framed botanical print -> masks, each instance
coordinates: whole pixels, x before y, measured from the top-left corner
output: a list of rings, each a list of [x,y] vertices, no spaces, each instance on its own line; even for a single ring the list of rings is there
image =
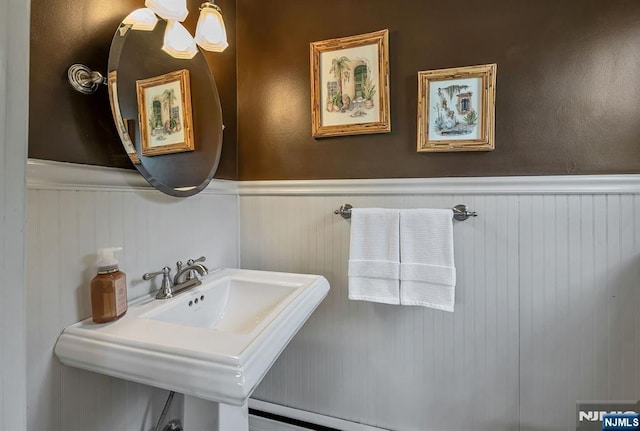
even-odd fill
[[[388,132],[391,130],[389,104],[388,29],[375,32],[354,36],[333,39],[310,43],[311,71],[311,91],[312,135],[318,137]]]

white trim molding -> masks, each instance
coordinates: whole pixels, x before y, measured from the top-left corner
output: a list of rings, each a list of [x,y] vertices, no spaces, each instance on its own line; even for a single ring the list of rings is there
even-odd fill
[[[297,409],[250,398],[249,401],[249,408],[260,411],[321,426],[337,429],[344,431],[388,431],[388,430],[367,425],[348,421],[336,418]]]
[[[136,170],[131,170],[53,161],[33,159],[27,159],[27,185],[29,189],[81,190],[121,191],[126,190],[155,190]],[[237,195],[237,182],[213,179],[202,193]]]
[[[517,195],[528,194],[640,194],[640,174],[627,174],[625,175],[573,175],[551,176],[483,177],[385,179],[333,180],[286,180],[252,181],[213,180],[202,193],[225,194],[238,194],[242,196],[295,195],[422,195],[462,194],[469,195],[484,194]],[[131,170],[34,159],[29,159],[27,163],[27,186],[31,189],[110,190],[153,190],[152,186],[136,171]]]
[[[88,165],[33,159],[27,159],[27,182],[28,188],[45,189],[120,189],[151,189],[152,187],[137,171]]]
[[[498,194],[503,195],[526,194],[640,194],[640,175],[634,174],[624,175],[576,175],[554,176],[476,177],[391,179],[325,180],[287,180],[265,181],[242,181],[238,183],[238,191],[240,195],[250,196],[265,195],[376,195],[473,194]]]

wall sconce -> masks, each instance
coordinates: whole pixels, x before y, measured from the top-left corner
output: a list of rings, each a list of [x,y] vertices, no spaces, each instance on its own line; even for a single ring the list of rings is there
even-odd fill
[[[188,8],[187,10],[186,0],[145,0],[145,6],[153,11],[162,18],[169,21],[179,21],[181,22],[185,20],[188,14]]]
[[[227,35],[220,7],[214,4],[214,0],[208,0],[201,4],[195,39],[180,22],[187,18],[188,12],[186,5],[186,0],[146,0],[144,5],[148,7],[134,10],[123,20],[120,30],[123,36],[128,29],[144,31],[153,31],[158,21],[157,15],[168,21],[164,37],[162,49],[174,58],[183,59],[192,59],[198,52],[196,44],[205,50],[215,52],[223,52],[228,46]],[[106,84],[106,80],[102,74],[96,72],[81,64],[74,64],[67,70],[68,80],[74,89],[84,94],[93,94],[101,84]]]
[[[174,58],[183,59],[192,59],[198,52],[194,39],[187,30],[180,22],[169,20],[165,31],[162,49]]]
[[[130,13],[121,23],[128,26],[130,25],[132,29],[137,30],[148,31],[152,31],[155,27],[158,21],[156,14],[151,9],[147,8],[140,8],[142,9],[137,9]]]
[[[200,6],[200,14],[196,29],[195,42],[202,48],[209,51],[218,52],[222,52],[228,46],[226,30],[220,8],[212,2],[207,1]]]
[[[164,45],[162,49],[174,57],[188,59],[193,58],[197,52],[196,43],[204,50],[216,52],[222,52],[228,45],[226,31],[220,8],[214,4],[214,0],[208,0],[200,5],[200,16],[197,23],[195,40],[179,22],[184,21],[188,14],[185,0],[146,0],[145,5],[159,16],[166,19],[168,23],[164,39]]]

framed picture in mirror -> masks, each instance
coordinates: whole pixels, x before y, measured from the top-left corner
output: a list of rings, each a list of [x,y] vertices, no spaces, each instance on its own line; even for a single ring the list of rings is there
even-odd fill
[[[193,127],[189,71],[184,69],[158,76],[136,81],[139,119],[141,130],[141,153],[145,156],[154,156],[194,150]]]
[[[140,160],[135,148],[135,146],[129,134],[128,123],[123,120],[119,106],[117,87],[117,71],[113,71],[108,74],[108,90],[111,108],[114,121],[116,126],[117,132],[129,157],[134,164],[139,164]]]

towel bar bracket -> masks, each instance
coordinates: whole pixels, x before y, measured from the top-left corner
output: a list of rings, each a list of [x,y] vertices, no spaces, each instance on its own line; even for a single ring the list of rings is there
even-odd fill
[[[349,204],[344,204],[340,206],[340,208],[334,211],[334,214],[339,215],[344,219],[350,219],[351,217],[351,210],[353,206]]]
[[[467,206],[463,204],[459,204],[452,208],[452,209],[454,213],[454,219],[458,221],[464,221],[468,219],[470,217],[477,217],[477,212],[473,211],[468,211],[468,210]]]
[[[452,208],[454,215],[453,214],[454,219],[458,221],[462,221],[466,220],[470,217],[476,217],[478,214],[474,211],[469,211],[466,205],[460,204]],[[334,211],[334,214],[339,215],[345,219],[351,219],[351,210],[353,206],[349,204],[342,204],[340,208]]]

